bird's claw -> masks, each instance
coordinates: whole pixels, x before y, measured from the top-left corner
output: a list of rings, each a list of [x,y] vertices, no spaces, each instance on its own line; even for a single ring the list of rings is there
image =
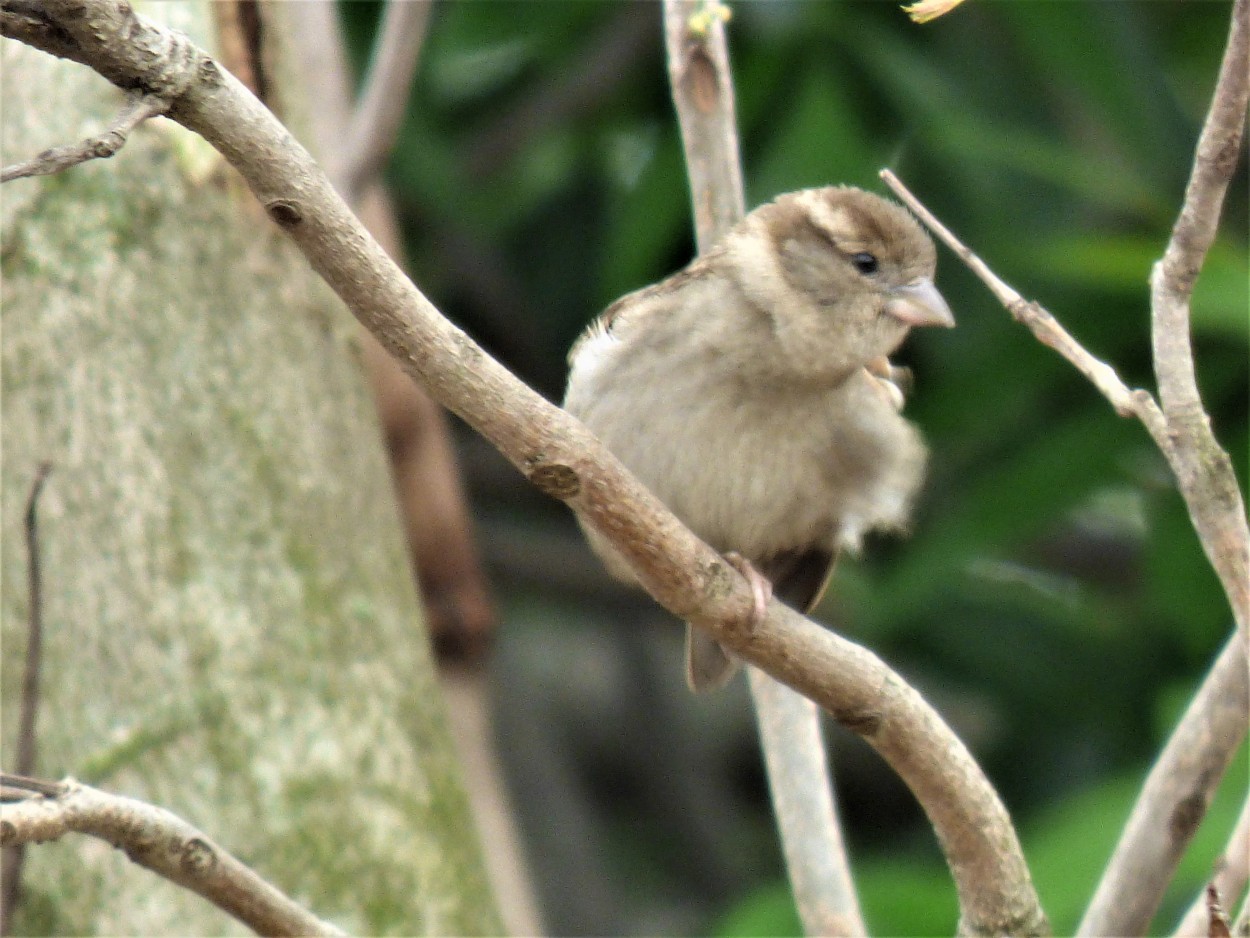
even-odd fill
[[[725,559],[746,579],[751,588],[753,601],[752,613],[748,625],[753,629],[762,623],[766,616],[768,603],[772,596],[773,588],[771,582],[760,573],[747,559],[737,552],[730,552],[725,555]]]
[[[895,411],[901,411],[905,402],[905,390],[910,382],[910,371],[905,368],[892,365],[884,355],[869,362],[863,367],[875,390],[882,395]]]

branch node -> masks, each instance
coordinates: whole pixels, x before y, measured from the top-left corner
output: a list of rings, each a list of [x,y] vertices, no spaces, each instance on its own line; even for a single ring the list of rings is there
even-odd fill
[[[581,481],[577,472],[569,466],[561,464],[545,464],[532,470],[527,477],[532,484],[545,494],[562,501],[575,497],[581,491]]]
[[[192,838],[184,844],[179,861],[181,867],[188,875],[201,876],[216,867],[218,863],[216,852],[207,842],[200,838]]]
[[[835,720],[846,729],[866,739],[871,739],[876,735],[883,723],[883,714],[877,709],[859,709],[842,711],[832,714]]]
[[[275,199],[266,203],[265,208],[270,217],[280,226],[284,228],[293,228],[304,221],[304,213],[297,201],[289,199]]]

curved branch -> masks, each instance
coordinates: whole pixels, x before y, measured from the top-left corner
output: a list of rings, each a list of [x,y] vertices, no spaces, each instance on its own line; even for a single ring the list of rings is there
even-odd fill
[[[60,783],[48,783],[0,774],[6,802],[0,808],[0,845],[22,845],[58,839],[71,832],[92,835],[123,851],[134,862],[175,883],[193,891],[260,934],[297,936],[344,935],[341,930],[306,911],[190,824],[163,808],[89,787],[68,778]],[[20,800],[9,800],[14,793]]]
[[[1222,204],[1239,158],[1250,95],[1250,0],[1235,0],[1227,45],[1210,107],[1197,144],[1193,166],[1182,207],[1163,257],[1151,272],[1152,342],[1160,399],[1175,445],[1176,458],[1169,459],[1204,549],[1230,599],[1237,624],[1250,640],[1250,529],[1247,525],[1246,509],[1231,461],[1214,437],[1197,386],[1190,332],[1190,298],[1207,252],[1216,235]]]
[[[146,22],[122,0],[44,0],[39,10],[69,37],[46,48],[63,49],[122,87],[167,85],[173,101],[169,116],[206,138],[242,175],[263,206],[350,309],[432,394],[486,437],[538,488],[576,509],[628,561],[644,588],[675,615],[708,631],[740,656],[810,697],[870,742],[906,781],[935,825],[960,893],[965,934],[1034,934],[1047,928],[1006,811],[965,747],[921,697],[869,651],[829,632],[773,600],[763,623],[752,627],[753,597],[745,579],[680,523],[579,423],[517,380],[434,308],[363,229],[306,151],[243,86],[182,35]],[[12,17],[0,3],[0,28],[10,36]]]

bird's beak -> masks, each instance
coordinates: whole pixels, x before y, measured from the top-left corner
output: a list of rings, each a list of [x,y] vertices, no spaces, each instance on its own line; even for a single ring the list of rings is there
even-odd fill
[[[952,312],[930,278],[921,278],[901,287],[890,290],[884,308],[885,313],[892,316],[910,326],[932,326],[953,327],[955,322]]]

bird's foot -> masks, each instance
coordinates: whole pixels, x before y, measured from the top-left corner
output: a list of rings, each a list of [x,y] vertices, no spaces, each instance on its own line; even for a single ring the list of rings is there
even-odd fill
[[[752,630],[763,622],[766,615],[767,605],[772,596],[773,590],[771,582],[762,575],[747,559],[737,552],[727,552],[725,558],[747,581],[751,588],[753,601],[752,613],[748,624]]]
[[[884,397],[894,410],[901,411],[905,402],[905,395],[910,386],[911,374],[909,369],[892,365],[884,355],[869,362],[863,367],[875,390]]]

